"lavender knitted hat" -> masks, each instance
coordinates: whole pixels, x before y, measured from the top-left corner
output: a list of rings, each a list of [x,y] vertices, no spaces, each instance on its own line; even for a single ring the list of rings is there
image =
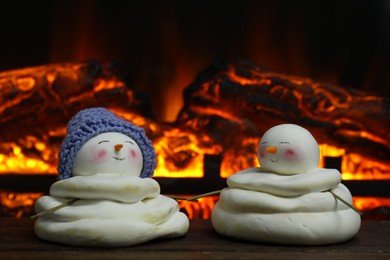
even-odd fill
[[[58,177],[60,180],[72,177],[72,172],[73,162],[79,149],[91,138],[102,133],[111,132],[119,132],[135,140],[139,146],[143,156],[143,167],[140,177],[145,178],[153,175],[156,164],[156,155],[152,144],[145,134],[144,129],[140,128],[125,120],[115,115],[105,108],[90,108],[79,111],[70,121],[67,126],[67,133],[64,140],[61,145],[59,154],[58,173]]]

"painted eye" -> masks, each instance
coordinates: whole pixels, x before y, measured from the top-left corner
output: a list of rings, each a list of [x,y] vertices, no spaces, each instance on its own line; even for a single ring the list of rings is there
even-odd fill
[[[98,143],[98,144],[105,143],[105,142],[109,142],[109,140],[103,140],[99,142]]]

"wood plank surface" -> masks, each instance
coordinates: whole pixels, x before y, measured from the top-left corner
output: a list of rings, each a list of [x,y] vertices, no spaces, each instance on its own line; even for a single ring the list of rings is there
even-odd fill
[[[131,247],[109,249],[97,248],[87,248],[67,246],[43,241],[36,237],[33,230],[34,220],[27,218],[0,218],[0,259],[71,259],[75,260],[80,259],[310,259],[325,259],[329,260],[340,259],[390,259],[390,220],[366,220],[362,222],[362,226],[356,237],[349,241],[341,244],[322,246],[289,246],[254,243],[229,239],[219,235],[214,231],[209,221],[203,220],[191,220],[190,230],[184,237],[168,240],[158,240]]]

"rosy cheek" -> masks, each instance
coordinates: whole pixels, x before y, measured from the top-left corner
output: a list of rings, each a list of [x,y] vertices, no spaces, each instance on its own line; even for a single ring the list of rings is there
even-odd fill
[[[260,149],[259,153],[259,157],[262,158],[266,157],[265,156],[265,150],[264,149]]]
[[[286,150],[285,150],[284,154],[284,158],[288,159],[289,160],[293,160],[297,158],[298,156],[296,151],[292,149],[288,149]]]
[[[131,149],[130,152],[130,157],[134,159],[138,158],[137,157],[137,155],[136,151],[135,151]]]
[[[108,154],[107,150],[103,149],[97,149],[97,150],[93,152],[93,158],[94,162],[100,162],[104,160],[108,155]]]

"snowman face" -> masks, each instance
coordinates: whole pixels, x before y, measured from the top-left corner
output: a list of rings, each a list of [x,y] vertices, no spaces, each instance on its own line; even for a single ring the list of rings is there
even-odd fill
[[[125,175],[140,176],[142,170],[143,162],[142,153],[137,143],[131,138],[123,134],[115,132],[109,132],[107,133],[103,133],[92,138],[83,145],[76,155],[73,165],[73,176],[85,176],[97,174],[104,174]]]
[[[319,150],[317,142],[311,134],[305,129],[299,126],[290,124],[286,124],[282,125],[276,126],[267,131],[263,136],[259,144],[258,151],[258,155],[260,164],[263,169],[269,171],[276,173],[288,175],[304,173],[311,169],[317,168],[319,160]]]

